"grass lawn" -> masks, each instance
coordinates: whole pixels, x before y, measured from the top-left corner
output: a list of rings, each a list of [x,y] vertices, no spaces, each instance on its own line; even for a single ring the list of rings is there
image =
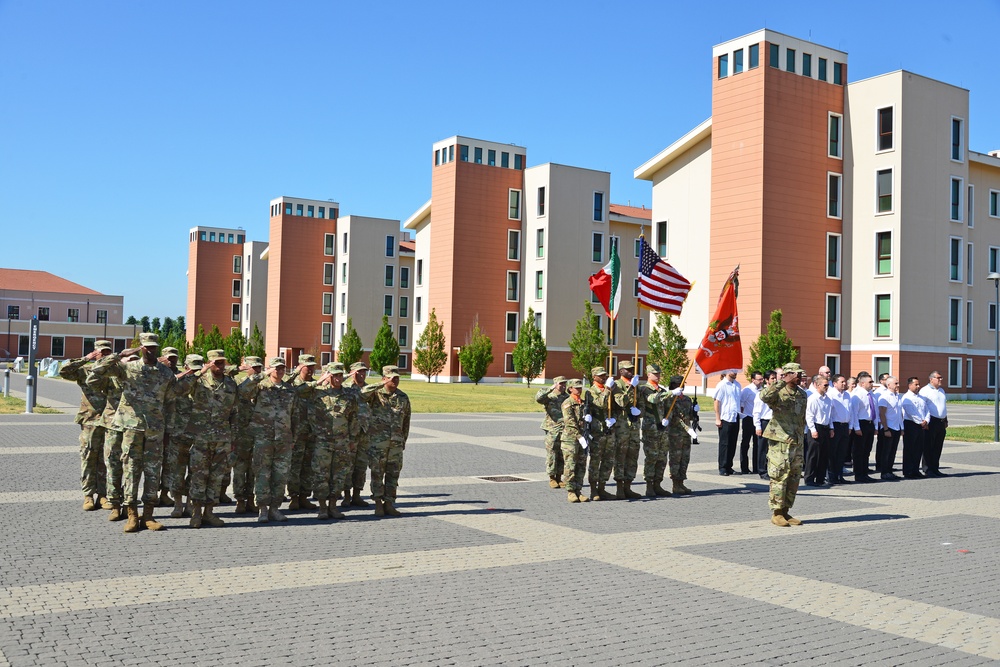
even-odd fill
[[[959,441],[991,443],[995,442],[994,437],[994,427],[991,423],[990,425],[983,425],[956,427],[949,427],[946,432],[946,439]]]
[[[0,395],[0,414],[18,414],[25,413],[25,400],[11,396],[6,398]],[[55,409],[36,404],[33,412],[41,414],[61,414],[60,410]]]
[[[995,401],[991,400],[950,400],[947,402],[963,405],[993,405]]]

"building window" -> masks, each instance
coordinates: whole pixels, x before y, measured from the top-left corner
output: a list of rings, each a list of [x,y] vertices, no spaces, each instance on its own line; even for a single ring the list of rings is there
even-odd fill
[[[483,164],[483,149],[480,147],[474,147],[474,162],[477,164]]]
[[[519,272],[515,271],[507,271],[507,278],[506,301],[515,301],[515,302],[519,300]]]
[[[644,335],[644,318],[638,317],[640,318],[632,318],[632,338],[642,338]]]
[[[873,356],[873,373],[876,378],[883,374],[891,374],[892,359],[891,356]]]
[[[293,211],[292,209],[292,205],[289,201],[289,203],[285,203],[285,214],[287,215],[291,215]]]
[[[460,151],[460,161],[467,162],[469,161],[469,147],[466,145],[459,145]]]
[[[948,357],[948,365],[947,386],[950,388],[956,388],[961,386],[961,373],[962,359],[959,357]]]
[[[240,279],[234,279],[232,287],[232,297],[237,298],[241,298],[241,294],[242,282]]]
[[[728,77],[728,54],[723,54],[718,57],[718,78],[722,79]]]
[[[997,304],[994,302],[990,302],[988,305],[988,331],[995,331],[997,324]]]
[[[599,232],[592,232],[592,261],[600,263],[603,262],[603,234]]]
[[[509,152],[501,152],[501,168],[509,168],[510,164],[509,159]]]
[[[385,257],[395,257],[395,250],[396,246],[395,241],[395,237],[392,235],[387,235],[385,243]]]
[[[975,216],[974,205],[975,201],[974,192],[974,185],[970,184],[967,189],[967,224],[969,228],[974,228],[975,224]]]
[[[400,354],[397,361],[397,365],[401,370],[408,368],[408,354]]]
[[[667,221],[661,221],[656,223],[656,229],[655,238],[657,245],[657,252],[661,258],[667,256]]]
[[[777,44],[769,44],[769,65],[774,68],[780,68],[779,57],[780,46]]]
[[[334,264],[330,263],[324,263],[324,270],[323,285],[333,285],[334,281]]]
[[[519,154],[514,154],[514,170],[522,170],[524,166],[524,156]]]
[[[38,321],[48,321],[50,318],[50,307],[38,307]]]
[[[951,177],[950,208],[950,217],[951,221],[962,222],[962,213],[963,205],[961,196],[964,188],[962,178]]]
[[[518,322],[519,316],[517,312],[506,312],[506,318],[505,341],[510,343],[517,342],[518,328]]]
[[[878,109],[877,114],[878,144],[878,151],[883,151],[892,150],[893,146],[893,107]]]
[[[802,74],[807,77],[811,77],[811,55],[803,52],[802,61]]]
[[[875,312],[876,317],[875,336],[878,338],[887,338],[892,335],[891,328],[891,295],[887,294],[875,295],[875,301],[876,305]]]
[[[400,283],[399,285],[400,289],[409,289],[409,277],[410,271],[409,267],[400,267]]]
[[[244,319],[249,319],[250,313],[250,303],[245,303],[244,314]],[[249,332],[248,332],[244,335],[249,336]]]
[[[831,278],[841,278],[841,249],[842,239],[841,234],[827,233],[827,266],[826,277]]]
[[[308,205],[307,208],[307,217],[311,218],[315,217],[315,210],[313,205]]]
[[[826,328],[825,337],[828,339],[840,339],[841,296],[838,294],[826,294]]]
[[[520,203],[521,191],[512,189],[509,192],[509,219],[520,220]]]
[[[951,159],[955,161],[963,161],[964,157],[964,140],[963,123],[962,119],[956,118],[952,118],[951,123]]]
[[[536,293],[535,300],[539,300],[543,299],[543,288],[544,280],[543,271],[536,271],[536,288],[535,286]]]
[[[385,315],[391,317],[393,314],[393,295],[384,295],[384,309],[383,311]]]
[[[342,339],[344,336],[346,332],[346,323],[341,322],[340,327],[340,338]]]
[[[536,329],[540,332],[542,331],[542,325],[543,315],[541,311],[539,311],[534,313],[535,319],[535,325]]]
[[[542,218],[545,214],[545,199],[546,189],[544,186],[538,188],[537,193],[537,216]]]
[[[51,339],[51,349],[50,353],[52,357],[65,357],[65,337],[61,336],[53,336]]]
[[[331,345],[332,341],[332,323],[328,322],[323,322],[321,330],[321,344],[326,345]]]
[[[242,274],[242,255],[234,255],[233,258],[233,274]]]
[[[876,183],[877,191],[877,213],[891,213],[893,208],[892,198],[893,184],[893,172],[891,168],[877,171]]]
[[[448,162],[450,162],[454,160],[454,145],[450,145],[449,147],[448,145]]]
[[[400,347],[404,347],[408,345],[408,327],[405,325],[399,325],[398,330],[398,343]]]
[[[962,301],[960,298],[952,297],[949,300],[949,342],[961,342],[961,321],[961,307]]]
[[[829,134],[828,157],[842,158],[842,129],[843,117],[839,114],[829,113],[828,118]]]
[[[347,296],[346,292],[341,292],[340,307],[340,314],[346,314],[346,296]]]
[[[30,337],[27,335],[18,335],[18,356],[25,357],[25,358],[29,356],[30,348]],[[88,339],[84,339],[84,356],[94,349],[94,340],[96,339],[91,338],[90,351],[86,349]]]
[[[748,67],[749,69],[753,69],[759,66],[759,44],[753,44],[749,46],[748,53],[749,64]]]
[[[833,66],[833,83],[836,85],[843,85],[843,64],[835,62]]]
[[[966,265],[965,269],[967,285],[972,286],[973,284],[974,268],[973,264],[974,254],[974,244],[970,242],[966,244]]]
[[[326,217],[326,209],[324,206],[320,206],[319,208],[318,206],[318,218],[323,219]]]
[[[520,260],[520,231],[516,230],[508,230],[508,260],[513,260],[517,261]]]
[[[320,352],[320,362],[322,366],[324,366],[332,361],[332,352]]]
[[[594,205],[593,220],[596,222],[602,222],[604,219],[603,213],[604,205],[604,192],[594,192]]]
[[[989,359],[987,362],[987,387],[991,389],[996,389],[996,363],[994,359]]]
[[[405,296],[399,296],[399,318],[408,318],[408,301],[409,297]]]
[[[545,229],[536,229],[536,258],[544,258],[545,241]]]
[[[18,320],[19,318],[20,306],[8,305],[7,310],[7,319]]]
[[[962,239],[957,237],[949,237],[949,280],[953,282],[960,282],[962,279],[962,269],[961,265],[962,251]]]
[[[786,71],[794,73],[796,72],[796,51],[793,49],[786,49],[786,62],[785,67]]]
[[[323,293],[322,310],[322,315],[332,315],[333,311],[333,293]]]
[[[970,389],[973,385],[972,375],[973,373],[973,359],[969,357],[966,361],[966,387]]]
[[[639,279],[634,279],[633,282],[633,297],[638,297],[639,295]]]
[[[237,303],[233,304],[232,303],[231,321],[238,322],[240,321],[241,311],[241,305]]]
[[[818,79],[825,82],[828,81],[827,74],[827,59],[820,57],[818,60]]]
[[[824,364],[831,370],[831,374],[835,375],[840,373],[840,355],[825,355],[824,360]]]
[[[422,297],[415,297],[415,311],[414,318],[415,322],[420,323],[422,320]]]
[[[97,312],[97,317],[96,322],[100,324],[108,324],[108,311],[99,309]]]
[[[966,300],[966,331],[965,342],[969,344],[973,343],[973,302],[970,300]]]
[[[994,190],[990,190],[989,195],[989,215],[992,217],[1000,217],[1000,192]]]
[[[304,204],[296,204],[296,212],[295,214],[300,217],[304,216],[303,215]]]
[[[835,218],[842,218],[841,200],[842,188],[842,175],[828,172],[828,217]]]
[[[876,232],[876,275],[891,275],[892,271],[892,235],[891,231]]]
[[[343,284],[347,284],[348,272],[348,267],[347,262],[342,262],[342,276],[341,280]]]
[[[75,308],[71,308],[67,310],[67,322],[79,322],[79,309]],[[8,318],[10,318],[9,307],[8,308]],[[14,317],[13,320],[18,318]]]
[[[202,241],[206,241],[207,239],[207,234],[204,230],[199,233],[199,240]]]
[[[216,240],[216,236],[215,232],[210,232],[209,239],[210,242],[215,242]]]
[[[742,49],[736,49],[733,54],[733,73],[735,74],[740,73],[744,71],[744,54]]]
[[[335,253],[335,234],[324,234],[324,256],[333,256]]]
[[[422,276],[423,278],[423,260],[419,258],[416,262],[416,285],[420,287],[423,283]]]
[[[505,353],[504,362],[505,368],[504,373],[512,374],[516,372],[514,365],[512,353]]]
[[[440,150],[435,150],[434,153],[434,165],[437,166],[441,164],[440,157]]]
[[[394,283],[394,265],[386,265],[384,273],[384,285],[387,287],[392,287]]]
[[[493,149],[489,149],[487,155],[487,164],[490,166],[496,166],[496,151]]]

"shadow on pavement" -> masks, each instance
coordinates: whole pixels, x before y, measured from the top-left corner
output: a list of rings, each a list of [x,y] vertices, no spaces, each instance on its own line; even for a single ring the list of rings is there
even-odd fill
[[[867,515],[858,515],[839,517],[832,517],[820,519],[803,519],[804,523],[813,524],[826,524],[855,523],[875,521],[882,521],[894,519],[905,519],[910,518],[909,515],[889,514],[869,514]]]

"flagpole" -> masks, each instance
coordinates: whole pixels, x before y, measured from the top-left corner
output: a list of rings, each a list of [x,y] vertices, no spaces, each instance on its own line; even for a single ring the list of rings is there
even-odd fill
[[[612,408],[612,398],[614,382],[613,355],[613,343],[614,317],[609,315],[609,323],[608,338],[609,344],[608,371],[611,387],[608,395],[607,418],[611,418]]]
[[[683,393],[683,389],[686,383],[687,378],[694,365],[694,359],[689,364],[689,365],[682,379],[680,386]],[[670,416],[679,396],[675,395],[671,404],[666,417],[668,420]]]

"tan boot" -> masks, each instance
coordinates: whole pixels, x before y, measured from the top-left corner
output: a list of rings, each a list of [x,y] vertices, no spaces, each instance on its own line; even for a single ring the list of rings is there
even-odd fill
[[[358,507],[367,507],[370,505],[362,498],[363,488],[354,488],[352,497],[351,502],[351,506]]]
[[[82,507],[83,511],[93,511],[99,508],[96,505],[92,495],[86,495]]]
[[[659,497],[671,497],[672,493],[663,488],[661,484],[662,480],[657,479],[654,483],[654,488],[655,494]]]
[[[111,510],[109,514],[108,520],[112,522],[120,520],[124,518],[121,505],[119,504],[112,504]]]
[[[141,520],[143,527],[152,531],[158,531],[166,529],[162,524],[156,521],[153,517],[154,510],[155,508],[153,503],[144,505]]]
[[[615,480],[616,484],[616,492],[615,499],[620,500],[626,499],[625,490],[625,483],[621,480]]]
[[[214,514],[214,504],[205,504],[202,518],[204,522],[213,527],[221,527],[225,525],[225,522],[220,518]]]
[[[579,502],[583,503],[586,502],[590,502],[591,500],[590,498],[585,495],[581,493],[576,494],[578,495]]]
[[[601,483],[591,482],[590,485],[591,492],[589,500],[594,501],[600,501],[604,499],[601,496]]]
[[[683,495],[689,492],[689,491],[686,492],[684,487],[682,483],[676,480],[672,480],[672,493],[678,495]]]
[[[269,521],[268,510],[267,506],[262,504],[258,508],[258,512],[257,523],[266,523]]]
[[[308,499],[308,494],[301,494],[299,497],[299,505],[300,509],[305,510],[310,510],[317,509],[317,505],[312,503]]]
[[[328,510],[327,500],[321,499],[317,502],[319,502],[319,506],[317,514],[317,520],[323,521],[325,520],[329,520],[330,516],[329,509]]]
[[[255,503],[253,497],[249,498],[246,502],[247,503],[246,510],[247,513],[252,513],[257,512],[259,508]]]
[[[287,517],[279,511],[279,505],[275,504],[269,506],[268,511],[268,516],[269,520],[278,522],[282,522],[287,521]]]
[[[577,494],[577,493],[573,491],[568,491],[568,503],[577,503],[581,502],[581,496]]]
[[[136,505],[131,504],[126,507],[128,518],[124,528],[124,533],[137,533],[140,529],[140,522]]]
[[[401,516],[401,512],[396,509],[394,505],[394,499],[383,498],[383,503],[385,514],[391,516]]]
[[[789,513],[787,509],[784,509],[782,516],[790,526],[794,526],[801,525],[802,521],[796,518],[792,517]]]
[[[377,498],[375,500],[375,517],[381,517],[385,516],[384,507],[384,500]]]
[[[639,499],[643,496],[638,493],[631,490],[631,482],[624,482],[624,491],[626,498],[631,499]]]
[[[784,527],[788,527],[789,525],[788,521],[783,517],[784,510],[773,510],[773,514],[771,522],[777,526]]]
[[[645,496],[648,498],[653,498],[657,497],[656,491],[652,482],[646,482]]]
[[[598,490],[600,499],[606,501],[612,501],[617,499],[615,495],[610,493],[606,489],[606,483],[603,482],[598,484]]]
[[[549,484],[550,488],[554,489],[558,489],[559,487],[559,482],[556,478],[552,477],[551,476]]]
[[[182,518],[184,514],[184,509],[183,496],[180,494],[175,494],[173,511],[171,511],[170,516],[172,518]]]
[[[191,517],[189,523],[189,527],[196,529],[201,527],[203,519],[203,506],[199,503],[192,502],[190,511]]]
[[[113,508],[113,504],[104,496],[100,496],[98,502],[102,510],[110,510]]]
[[[287,510],[292,511],[300,509],[300,495],[291,495],[291,498]]]
[[[340,504],[344,508],[350,507],[352,503],[352,494],[351,489],[345,489],[343,493],[343,499]],[[336,502],[335,498],[333,501],[334,505]]]

